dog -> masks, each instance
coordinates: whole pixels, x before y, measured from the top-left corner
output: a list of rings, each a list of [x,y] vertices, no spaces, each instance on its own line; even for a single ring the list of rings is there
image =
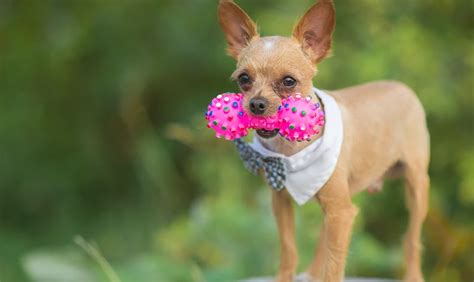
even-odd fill
[[[430,154],[430,141],[423,107],[413,91],[401,82],[391,81],[378,81],[332,91],[323,91],[336,102],[342,123],[341,142],[336,161],[328,179],[311,199],[319,203],[325,216],[314,259],[305,272],[310,279],[320,281],[342,281],[344,277],[345,262],[350,242],[352,225],[359,209],[351,202],[351,196],[366,189],[373,191],[379,191],[385,178],[401,178],[405,180],[406,200],[409,213],[409,224],[404,242],[405,260],[405,281],[423,281],[421,266],[421,238],[422,225],[428,211],[429,183],[428,169]],[[238,62],[232,78],[237,81],[244,96],[243,107],[249,114],[257,116],[271,116],[276,112],[283,98],[298,93],[304,97],[310,96],[320,103],[325,111],[328,106],[320,95],[314,95],[312,79],[316,74],[318,64],[330,54],[335,23],[335,10],[333,0],[320,0],[308,10],[295,26],[291,37],[272,36],[260,38],[255,24],[241,8],[231,0],[220,0],[218,7],[218,17],[228,45],[228,54]],[[272,207],[279,233],[281,258],[276,281],[293,281],[298,261],[295,240],[295,229],[292,199],[288,189],[272,190]],[[278,131],[256,130],[256,139],[266,150],[290,157],[301,152],[328,134],[332,122],[328,115],[323,130],[309,141],[291,142],[278,135]]]

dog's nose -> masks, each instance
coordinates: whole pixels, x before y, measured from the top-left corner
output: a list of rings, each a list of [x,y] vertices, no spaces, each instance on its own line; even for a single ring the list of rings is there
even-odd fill
[[[262,97],[255,97],[257,98],[252,98],[249,103],[250,109],[251,112],[256,115],[260,115],[264,113],[267,108],[268,104],[268,100]]]

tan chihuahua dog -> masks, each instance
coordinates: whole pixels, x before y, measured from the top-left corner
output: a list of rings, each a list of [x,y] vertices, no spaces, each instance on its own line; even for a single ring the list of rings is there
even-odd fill
[[[428,206],[429,178],[427,171],[429,162],[429,137],[423,108],[413,91],[402,83],[390,81],[380,81],[326,92],[335,99],[340,109],[343,125],[343,141],[336,167],[330,178],[313,198],[321,205],[324,215],[324,221],[314,259],[305,273],[314,280],[331,281],[343,281],[345,263],[351,236],[351,229],[358,210],[351,201],[351,196],[365,189],[379,190],[385,178],[402,177],[406,180],[406,198],[410,216],[408,228],[404,243],[406,272],[405,281],[423,281],[420,256],[421,248],[420,237]],[[313,94],[312,78],[316,75],[316,65],[330,54],[333,30],[335,25],[335,10],[331,0],[321,0],[310,8],[296,25],[291,38],[275,36],[269,37],[259,37],[255,24],[244,11],[231,0],[221,0],[218,9],[220,24],[226,36],[229,54],[237,60],[237,68],[232,77],[237,80],[244,95],[244,107],[250,114],[266,116],[275,113],[283,97],[296,93],[306,96]],[[287,190],[272,190],[272,201],[273,212],[276,218],[281,244],[281,258],[277,281],[293,281],[297,265],[297,249],[295,243],[295,230],[291,197]],[[321,136],[315,136],[312,141],[296,143],[288,141],[275,132],[260,130],[256,132],[260,141],[267,149],[289,156],[302,150]]]

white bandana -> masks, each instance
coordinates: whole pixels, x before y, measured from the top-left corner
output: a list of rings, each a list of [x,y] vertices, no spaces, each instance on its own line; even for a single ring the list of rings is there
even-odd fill
[[[325,118],[325,128],[322,136],[304,149],[291,156],[286,156],[282,154],[268,150],[263,146],[255,135],[253,141],[250,146],[256,151],[266,157],[277,157],[282,159],[286,169],[286,178],[284,184],[289,193],[298,204],[302,205],[315,196],[318,191],[323,187],[334,172],[340,152],[343,139],[343,126],[341,114],[339,107],[333,97],[318,89],[314,88],[316,94],[324,106]]]

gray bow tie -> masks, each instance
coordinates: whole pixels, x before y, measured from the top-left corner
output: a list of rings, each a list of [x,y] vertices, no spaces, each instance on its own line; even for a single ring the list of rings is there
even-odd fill
[[[275,157],[265,157],[256,151],[252,148],[247,143],[240,139],[235,139],[234,143],[237,148],[241,158],[244,162],[244,166],[253,174],[258,175],[259,170],[262,169],[264,170],[266,180],[269,185],[276,190],[280,190],[284,188],[284,183],[286,179],[286,170],[283,162],[281,158]]]

